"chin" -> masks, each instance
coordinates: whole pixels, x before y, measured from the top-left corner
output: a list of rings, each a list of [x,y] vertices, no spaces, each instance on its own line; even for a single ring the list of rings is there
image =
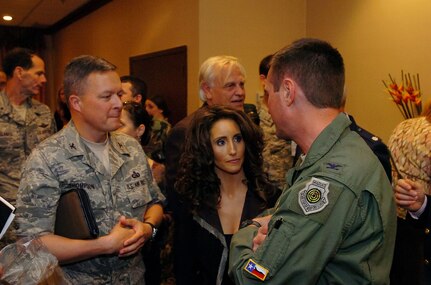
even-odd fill
[[[236,175],[240,173],[242,169],[243,168],[238,168],[240,169],[223,169],[221,170],[228,174],[232,175]]]
[[[244,109],[244,104],[243,102],[241,103],[234,103],[229,106],[237,110],[243,111]]]
[[[104,126],[106,126],[106,131],[111,132],[111,131],[115,131],[122,127],[123,126],[120,122],[119,120],[118,122],[108,123]]]

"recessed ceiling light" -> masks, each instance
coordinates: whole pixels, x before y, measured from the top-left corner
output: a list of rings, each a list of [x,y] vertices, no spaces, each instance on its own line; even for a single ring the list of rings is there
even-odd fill
[[[13,17],[9,15],[5,15],[4,17],[3,15],[3,20],[8,21],[12,21],[13,19]]]

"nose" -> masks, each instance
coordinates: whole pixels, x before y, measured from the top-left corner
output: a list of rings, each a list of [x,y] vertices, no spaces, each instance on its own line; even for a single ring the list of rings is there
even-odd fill
[[[41,83],[45,84],[47,81],[46,77],[43,73],[43,75],[41,75],[40,79]]]
[[[236,84],[235,93],[238,95],[245,95],[245,88],[243,84]]]
[[[233,156],[236,155],[237,152],[236,145],[232,140],[229,142],[228,149],[229,155]]]
[[[116,95],[111,97],[113,98],[113,101],[114,107],[122,109],[123,105],[123,103],[120,98],[120,96]]]

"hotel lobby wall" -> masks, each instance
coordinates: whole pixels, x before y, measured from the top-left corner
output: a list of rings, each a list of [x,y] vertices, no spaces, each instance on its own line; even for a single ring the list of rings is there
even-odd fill
[[[61,84],[64,67],[71,58],[83,54],[88,54],[100,56],[115,64],[118,68],[118,74],[124,75],[129,73],[129,57],[140,55],[183,45],[187,45],[189,55],[188,60],[188,90],[195,91],[198,64],[198,0],[189,0],[185,1],[179,0],[148,1],[134,0],[114,0],[87,16],[60,31],[53,36],[53,51],[55,59],[55,82],[56,86]]]
[[[346,68],[347,111],[352,114],[360,125],[379,136],[387,142],[392,131],[403,119],[395,104],[388,99],[389,95],[385,93],[382,79],[389,80],[388,73],[400,80],[402,69],[413,74],[419,73],[424,101],[431,99],[431,63],[429,55],[431,48],[431,40],[429,28],[431,24],[431,1],[425,0],[353,0],[349,1],[341,0],[308,0],[306,14],[307,36],[325,39],[329,41],[338,48],[344,57]]]
[[[260,60],[269,54],[273,53],[294,40],[305,36],[305,17],[306,1],[300,0],[273,0],[269,1],[249,0],[201,0],[199,11],[199,62],[203,62],[207,58],[214,55],[225,54],[236,56],[244,66],[247,73],[246,86],[246,102],[256,103],[256,93],[261,91],[259,86],[258,69]]]

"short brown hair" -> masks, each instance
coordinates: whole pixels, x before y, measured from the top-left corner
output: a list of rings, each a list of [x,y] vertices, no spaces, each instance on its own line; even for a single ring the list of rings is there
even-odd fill
[[[275,91],[279,90],[282,80],[286,75],[294,79],[303,91],[308,101],[313,105],[319,108],[333,108],[340,109],[342,102],[345,78],[343,58],[339,52],[328,43],[318,39],[305,38],[296,41],[276,53],[271,61],[272,79]]]
[[[66,101],[68,105],[70,95],[73,94],[82,95],[83,90],[86,84],[86,81],[89,75],[96,72],[101,73],[116,70],[116,66],[106,60],[102,58],[97,57],[88,55],[83,55],[73,59],[66,65],[64,75],[64,93],[66,97]]]

